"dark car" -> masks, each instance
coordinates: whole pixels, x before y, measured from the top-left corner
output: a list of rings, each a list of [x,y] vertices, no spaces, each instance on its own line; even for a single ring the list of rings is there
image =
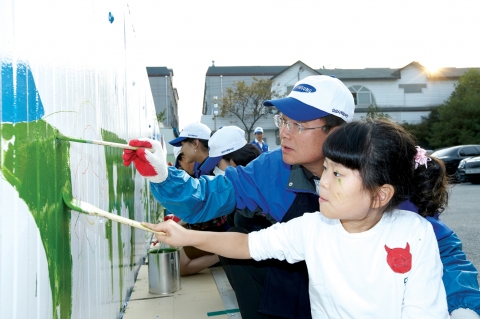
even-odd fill
[[[474,184],[480,184],[480,156],[468,158],[461,160],[457,169],[455,176],[458,181],[463,182],[468,181]]]
[[[446,166],[446,170],[448,175],[455,175],[456,171],[461,160],[470,157],[480,156],[480,145],[460,145],[458,146],[450,147],[439,150],[432,153],[431,156],[435,157],[442,160]]]

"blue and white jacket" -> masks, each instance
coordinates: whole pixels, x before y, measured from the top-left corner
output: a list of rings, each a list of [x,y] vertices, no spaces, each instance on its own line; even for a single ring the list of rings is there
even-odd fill
[[[297,192],[310,192],[314,191],[313,187],[306,177],[301,167],[296,165],[292,166],[283,162],[281,148],[261,155],[244,167],[228,167],[224,176],[202,176],[198,179],[192,178],[184,172],[173,167],[168,167],[169,175],[163,183],[151,183],[151,189],[154,196],[164,207],[186,222],[195,223],[208,220],[231,213],[235,208],[253,211],[259,208],[273,220],[280,221],[288,210],[295,198]],[[478,272],[462,251],[462,245],[456,234],[437,218],[430,217],[426,218],[431,222],[439,245],[439,249],[443,265],[443,280],[447,294],[447,299],[450,312],[459,308],[466,308],[476,311],[480,316],[480,292],[477,279]]]
[[[249,144],[252,144],[256,146],[261,152],[261,153],[268,152],[269,150],[268,144],[264,142],[262,143],[262,147],[260,147],[260,145],[256,139],[255,139]]]

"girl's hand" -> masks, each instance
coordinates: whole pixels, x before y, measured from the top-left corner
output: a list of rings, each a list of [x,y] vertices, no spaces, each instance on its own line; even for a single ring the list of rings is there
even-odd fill
[[[142,224],[147,227],[155,231],[165,232],[165,235],[155,234],[158,241],[162,242],[174,247],[189,246],[191,245],[188,234],[189,231],[172,220],[168,220],[158,224],[154,224],[143,222]]]

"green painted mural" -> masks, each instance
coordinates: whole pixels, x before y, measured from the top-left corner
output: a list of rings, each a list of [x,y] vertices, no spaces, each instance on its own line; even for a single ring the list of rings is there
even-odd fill
[[[46,254],[52,295],[54,318],[70,318],[72,303],[72,260],[70,242],[70,211],[63,202],[61,192],[64,187],[71,191],[71,181],[69,164],[69,145],[65,143],[60,146],[54,135],[54,128],[41,119],[34,122],[10,124],[3,123],[1,129],[2,145],[7,145],[7,149],[3,149],[3,159],[1,170],[6,179],[16,190],[22,200],[26,203],[36,222]]]

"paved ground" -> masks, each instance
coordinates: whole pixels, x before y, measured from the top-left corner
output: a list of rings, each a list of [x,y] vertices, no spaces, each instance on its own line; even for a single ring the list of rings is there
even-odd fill
[[[470,183],[454,184],[449,200],[449,206],[440,217],[458,236],[461,240],[463,244],[463,250],[466,254],[468,259],[474,264],[476,268],[480,271],[480,185],[474,185]]]

